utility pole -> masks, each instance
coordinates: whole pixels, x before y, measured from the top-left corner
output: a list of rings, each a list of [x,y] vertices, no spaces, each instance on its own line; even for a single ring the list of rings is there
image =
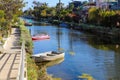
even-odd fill
[[[59,18],[58,23],[59,21],[58,32],[58,49],[59,53],[61,49],[60,45],[61,47],[60,40],[60,31],[61,33],[60,28],[60,16],[61,4],[61,0],[59,0],[59,1],[58,5],[59,4],[58,8],[59,6],[58,11],[59,17],[58,15]]]
[[[59,0],[59,12],[58,10],[59,14],[59,23],[60,21],[60,16],[61,4],[61,0]]]

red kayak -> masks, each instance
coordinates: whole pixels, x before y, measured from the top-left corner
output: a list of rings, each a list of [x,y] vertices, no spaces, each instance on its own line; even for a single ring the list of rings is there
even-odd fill
[[[43,34],[41,35],[36,35],[32,37],[32,40],[41,40],[50,39],[50,36],[48,35]]]

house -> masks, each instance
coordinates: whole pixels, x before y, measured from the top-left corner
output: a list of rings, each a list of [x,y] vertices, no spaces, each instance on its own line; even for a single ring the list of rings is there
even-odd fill
[[[118,5],[120,8],[120,0],[118,0]]]
[[[114,10],[119,9],[120,0],[95,0],[96,6],[98,8],[106,9],[110,9]]]

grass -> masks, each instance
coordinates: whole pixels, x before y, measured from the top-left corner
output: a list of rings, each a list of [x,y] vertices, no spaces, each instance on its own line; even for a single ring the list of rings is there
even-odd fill
[[[33,53],[32,48],[33,50],[33,44],[30,33],[29,32],[27,28],[25,27],[23,22],[21,21],[20,29],[21,31],[21,35],[20,42],[21,44],[24,40],[25,41],[26,51],[31,54]]]
[[[36,64],[32,58],[31,59],[31,54],[27,53],[27,70],[28,80],[62,80],[59,78],[54,78],[51,76],[47,74],[46,70],[46,66],[42,65],[38,65],[40,66],[36,65]]]
[[[28,80],[38,80],[38,68],[33,59],[30,58],[30,54],[28,52],[27,55],[27,72]]]

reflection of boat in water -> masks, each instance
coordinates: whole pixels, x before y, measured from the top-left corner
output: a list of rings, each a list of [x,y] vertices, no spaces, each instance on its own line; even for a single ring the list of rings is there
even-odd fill
[[[35,61],[36,62],[51,61],[52,61],[62,58],[64,58],[65,53],[64,52],[60,52],[51,51],[47,52],[41,53],[33,55],[32,56],[32,57]]]
[[[47,62],[45,62],[41,65],[45,65],[47,67],[53,66],[61,63],[64,61],[64,58],[61,58],[53,61]],[[39,66],[39,63],[38,64]]]
[[[39,34],[41,35],[36,35],[32,37],[32,40],[41,40],[50,39],[50,36],[46,34]]]

